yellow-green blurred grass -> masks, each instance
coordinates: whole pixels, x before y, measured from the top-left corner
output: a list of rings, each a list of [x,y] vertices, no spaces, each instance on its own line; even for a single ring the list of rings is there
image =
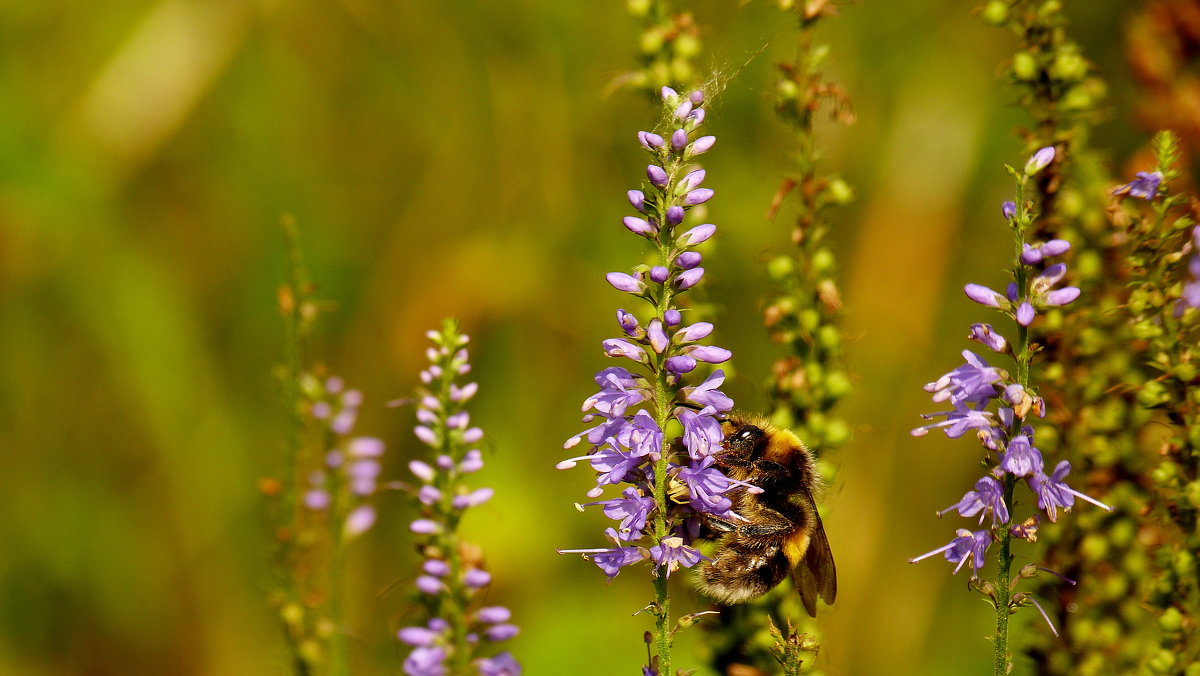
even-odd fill
[[[523,633],[511,645],[531,674],[634,672],[644,654],[639,635],[650,619],[630,616],[649,599],[644,571],[626,571],[609,587],[595,567],[552,550],[598,544],[603,518],[573,510],[590,483],[586,470],[554,471],[602,360],[598,347],[625,298],[602,283],[602,273],[631,266],[642,252],[618,221],[645,162],[632,140],[655,112],[632,94],[599,95],[606,82],[631,65],[636,30],[619,3],[383,1],[218,3],[142,0],[86,11],[66,3],[12,3],[0,9],[0,343],[0,442],[4,507],[0,514],[0,673],[280,674],[287,661],[266,604],[268,547],[254,483],[282,462],[282,409],[272,370],[282,358],[282,323],[272,303],[283,274],[280,213],[295,213],[318,294],[337,305],[320,323],[319,353],[367,396],[359,429],[389,441],[388,477],[403,478],[413,412],[381,405],[412,391],[426,330],[450,313],[463,319],[482,389],[472,412],[495,449],[478,481],[499,491],[466,527],[486,549],[496,581],[491,600],[511,606]],[[932,515],[958,498],[976,474],[970,444],[907,435],[930,405],[919,386],[955,365],[967,323],[984,317],[961,298],[963,282],[997,280],[1004,259],[998,205],[1008,184],[1000,163],[1021,161],[1012,128],[1021,118],[993,74],[1012,43],[970,15],[968,3],[917,0],[849,6],[829,27],[831,70],[856,101],[859,125],[827,130],[828,165],[854,183],[861,201],[835,215],[856,389],[842,410],[857,436],[832,459],[841,474],[829,497],[828,527],[842,579],[839,603],[821,618],[826,637],[821,659],[831,674],[961,674],[985,668],[990,614],[939,561],[909,567],[905,559],[947,541],[957,524]],[[761,405],[763,371],[773,354],[756,317],[764,260],[786,243],[788,226],[763,219],[788,153],[768,104],[772,63],[790,55],[789,29],[770,5],[713,2],[695,8],[713,65],[737,73],[708,123],[720,141],[707,160],[718,239],[706,262],[720,343],[735,350],[736,374],[728,389],[745,406]],[[403,651],[393,644],[413,566],[399,495],[383,502],[396,509],[351,554],[355,674],[387,673]],[[1119,43],[1099,30],[1119,8],[1090,6],[1081,41],[1101,62],[1119,66]],[[691,664],[688,636],[677,663]]]

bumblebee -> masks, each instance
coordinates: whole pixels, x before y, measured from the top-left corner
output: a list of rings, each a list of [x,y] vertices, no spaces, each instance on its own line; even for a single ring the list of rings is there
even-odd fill
[[[717,547],[710,559],[701,564],[698,584],[701,591],[722,604],[737,604],[759,597],[780,584],[790,571],[807,613],[815,618],[818,597],[828,605],[835,601],[837,590],[835,563],[812,495],[820,490],[820,480],[815,470],[813,457],[794,433],[771,424],[761,417],[735,413],[721,423],[724,439],[721,452],[715,455],[716,463],[728,477],[760,487],[763,492],[755,494],[742,489],[729,494],[733,502],[732,510],[746,520],[736,522],[710,518],[707,525],[716,535]]]

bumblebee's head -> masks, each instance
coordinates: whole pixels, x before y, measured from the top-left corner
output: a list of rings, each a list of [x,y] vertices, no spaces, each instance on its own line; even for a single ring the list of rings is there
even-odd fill
[[[727,429],[723,444],[727,454],[747,460],[758,460],[766,446],[767,436],[765,431],[758,426],[751,423],[740,423],[731,421],[726,423]]]

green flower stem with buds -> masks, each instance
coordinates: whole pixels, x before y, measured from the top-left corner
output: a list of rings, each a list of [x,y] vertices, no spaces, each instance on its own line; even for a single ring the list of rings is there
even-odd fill
[[[995,586],[996,628],[993,640],[994,646],[994,676],[1008,676],[1010,663],[1008,644],[1009,618],[1013,611],[1011,607],[1012,591],[1011,569],[1014,558],[1011,552],[1012,533],[1005,527],[999,536],[998,567]],[[1012,171],[1012,175],[1016,178],[1016,215],[1008,221],[1014,235],[1014,245],[1013,268],[1017,289],[1027,289],[1027,268],[1019,262],[1025,241],[1024,231],[1033,218],[1024,195],[1028,175]],[[1030,385],[1030,368],[1033,355],[1028,327],[1016,322],[1017,337],[1013,345],[1013,354],[1016,367],[1016,382],[1027,391]],[[1004,477],[1004,505],[1013,505],[1017,477],[1007,472]],[[1022,418],[1014,415],[1009,430],[1009,439],[1020,433]]]
[[[287,412],[286,435],[285,479],[278,488],[280,499],[274,511],[275,531],[274,569],[278,610],[292,658],[293,672],[298,676],[308,676],[313,673],[312,655],[305,649],[308,636],[301,598],[302,594],[294,566],[301,554],[296,541],[300,529],[299,516],[299,480],[304,422],[301,412],[300,380],[304,361],[304,344],[315,310],[310,297],[310,285],[306,280],[297,226],[293,217],[285,215],[281,222],[287,259],[287,284],[280,289],[279,303],[285,322],[285,370],[282,375],[284,400]]]

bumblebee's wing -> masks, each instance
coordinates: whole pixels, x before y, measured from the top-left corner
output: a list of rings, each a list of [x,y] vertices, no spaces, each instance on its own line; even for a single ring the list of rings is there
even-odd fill
[[[810,496],[808,496],[815,520],[815,525],[804,558],[793,570],[793,580],[806,610],[810,617],[816,617],[816,602],[818,597],[830,606],[836,598],[837,588],[836,571],[831,549],[820,518]]]

